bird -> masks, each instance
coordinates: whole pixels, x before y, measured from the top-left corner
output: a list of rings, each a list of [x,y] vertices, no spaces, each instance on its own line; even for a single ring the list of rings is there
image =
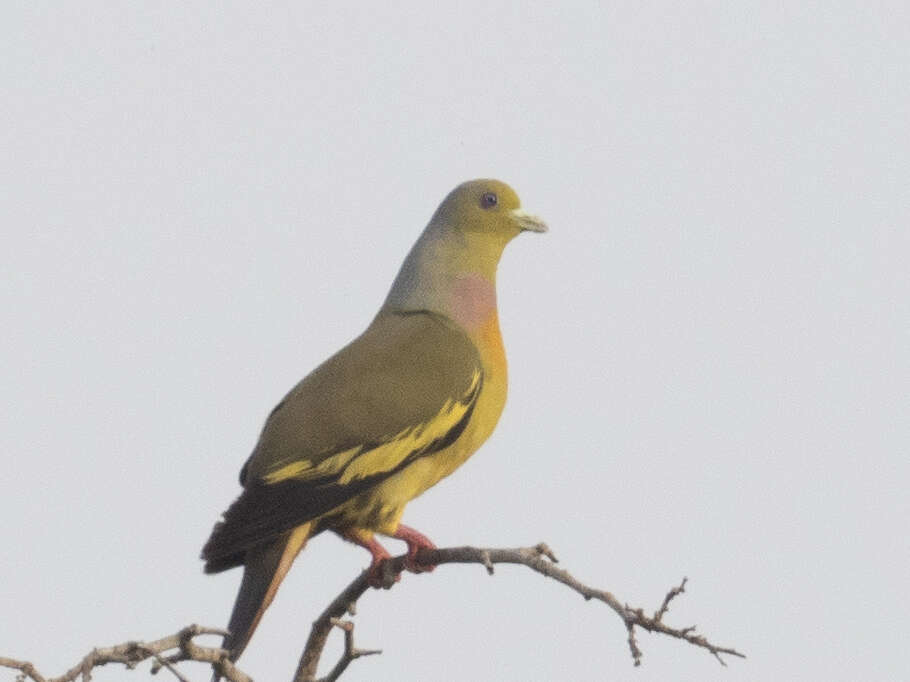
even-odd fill
[[[215,525],[201,553],[206,573],[217,573],[243,565],[243,577],[222,645],[233,662],[239,658],[299,552],[311,537],[327,529],[371,552],[367,578],[374,588],[382,585],[381,563],[391,556],[375,537],[378,533],[407,543],[406,570],[420,572],[435,568],[416,563],[417,552],[436,546],[420,532],[400,522],[407,503],[456,470],[492,433],[506,404],[507,368],[497,309],[496,270],[506,244],[522,232],[547,232],[544,221],[522,209],[517,193],[501,180],[479,179],[460,184],[442,201],[405,259],[382,306],[363,333],[303,378],[269,413],[255,447],[240,471],[241,493]]]

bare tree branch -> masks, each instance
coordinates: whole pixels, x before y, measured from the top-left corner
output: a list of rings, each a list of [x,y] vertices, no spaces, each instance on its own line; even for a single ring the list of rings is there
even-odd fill
[[[585,585],[568,572],[556,566],[557,558],[545,543],[532,547],[507,549],[459,547],[418,551],[416,558],[417,565],[430,566],[451,563],[471,563],[483,565],[490,575],[494,575],[494,565],[500,563],[519,564],[565,585],[588,600],[594,599],[605,603],[621,618],[628,634],[627,641],[635,667],[640,665],[642,654],[635,636],[636,627],[682,640],[708,651],[724,666],[723,654],[745,658],[743,654],[732,648],[717,646],[695,632],[695,627],[673,628],[662,622],[672,601],[686,590],[687,578],[667,592],[660,607],[650,617],[640,608],[633,608],[620,602],[612,593]],[[0,657],[0,666],[19,671],[16,682],[73,682],[81,677],[82,682],[90,682],[94,668],[110,663],[120,663],[130,670],[145,660],[153,660],[152,674],[166,668],[179,682],[188,682],[174,664],[187,661],[208,663],[229,682],[252,682],[252,678],[235,667],[222,648],[198,646],[193,640],[200,635],[225,635],[223,630],[191,625],[170,636],[149,643],[132,641],[111,647],[94,649],[70,670],[55,678],[45,677],[29,662]],[[382,652],[378,650],[365,650],[354,647],[353,622],[342,619],[346,614],[353,615],[356,602],[369,589],[366,570],[337,596],[314,622],[294,677],[294,682],[336,682],[354,659]],[[328,638],[334,627],[344,631],[345,644],[342,656],[325,677],[316,678],[318,665]],[[383,589],[390,589],[406,566],[407,554],[384,561],[381,567]]]
[[[382,651],[378,649],[369,650],[355,648],[353,636],[354,625],[352,622],[336,618],[331,618],[331,625],[339,628],[344,631],[345,641],[344,651],[341,657],[329,674],[323,678],[318,682],[335,682],[347,668],[350,663],[357,658],[364,656],[380,654]]]
[[[484,566],[491,576],[494,572],[494,563],[520,564],[561,583],[578,593],[586,600],[595,599],[608,605],[622,620],[628,632],[628,642],[634,665],[640,665],[642,654],[635,637],[636,627],[686,641],[711,653],[722,665],[726,665],[721,654],[746,658],[743,654],[732,648],[714,645],[703,636],[695,634],[695,627],[673,628],[662,622],[671,601],[685,590],[687,578],[668,592],[658,610],[651,616],[646,616],[642,608],[633,608],[620,602],[612,593],[587,586],[566,571],[556,566],[557,558],[546,544],[541,543],[533,547],[509,549],[479,548],[470,546],[419,551],[416,558],[417,564],[429,566],[450,563],[476,563]],[[348,653],[353,650],[353,627],[344,626],[346,641],[345,652],[330,674],[321,680],[316,677],[319,661],[331,630],[339,624],[339,619],[347,613],[353,613],[356,602],[368,589],[366,570],[346,587],[326,608],[314,622],[296,671],[293,682],[334,682],[356,656]],[[395,579],[404,569],[407,556],[403,555],[385,561],[383,565],[383,588],[390,589],[395,583]]]
[[[227,652],[220,648],[200,646],[192,640],[199,635],[225,635],[224,630],[191,625],[174,634],[151,642],[132,641],[109,647],[94,649],[75,666],[59,677],[45,677],[29,662],[0,657],[0,666],[18,670],[17,682],[72,682],[81,677],[83,682],[90,682],[94,668],[111,663],[119,663],[130,669],[147,660],[155,660],[152,673],[166,667],[180,682],[188,682],[176,668],[174,664],[185,661],[195,661],[212,664],[228,682],[252,682],[252,678],[234,666],[227,656]]]

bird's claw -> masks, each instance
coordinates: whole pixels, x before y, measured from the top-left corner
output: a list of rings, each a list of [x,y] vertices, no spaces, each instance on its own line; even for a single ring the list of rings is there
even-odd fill
[[[437,548],[434,543],[421,533],[407,526],[399,525],[394,537],[405,541],[408,549],[405,561],[405,569],[411,572],[416,573],[432,572],[436,567],[436,565],[421,563],[417,563],[417,555],[419,551],[423,549],[432,550]]]
[[[392,557],[388,556],[374,558],[367,570],[367,574],[366,579],[369,586],[378,589],[389,589],[401,579],[400,573],[394,572],[388,560]]]

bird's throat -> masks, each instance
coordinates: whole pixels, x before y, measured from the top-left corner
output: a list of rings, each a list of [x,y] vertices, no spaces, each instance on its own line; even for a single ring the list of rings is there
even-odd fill
[[[497,306],[495,281],[497,267],[505,242],[482,235],[453,234],[431,224],[412,249],[401,269],[385,302],[384,309],[395,311],[430,310],[449,317],[474,337],[491,321],[495,322]]]
[[[497,305],[495,283],[478,274],[468,274],[456,277],[453,283],[447,307],[449,316],[473,336],[480,333],[483,328],[497,315]]]

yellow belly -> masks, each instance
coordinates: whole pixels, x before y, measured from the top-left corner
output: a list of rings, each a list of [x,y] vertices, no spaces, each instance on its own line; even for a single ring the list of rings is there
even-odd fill
[[[428,456],[420,458],[399,473],[387,479],[376,487],[346,503],[337,512],[339,525],[349,525],[385,534],[395,533],[407,503],[453,472],[471,456],[493,432],[505,405],[507,390],[507,366],[497,319],[493,317],[482,328],[475,342],[480,350],[483,367],[483,384],[470,420],[462,435],[447,448]]]

